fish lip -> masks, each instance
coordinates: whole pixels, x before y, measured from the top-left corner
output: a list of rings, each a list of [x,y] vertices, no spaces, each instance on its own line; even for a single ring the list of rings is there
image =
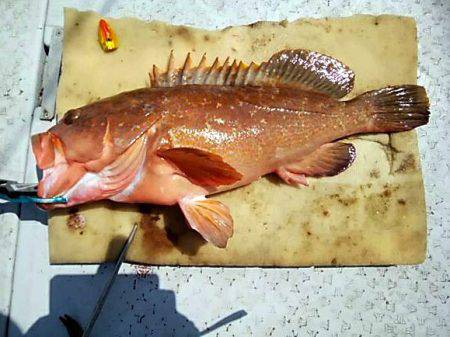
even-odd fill
[[[43,133],[39,133],[32,136],[31,139],[32,150],[36,159],[36,163],[39,168],[43,170],[50,168],[54,165],[55,159],[55,155],[54,136],[49,132],[45,132]]]
[[[54,166],[43,170],[43,178],[39,181],[37,193],[39,197],[44,198],[64,197],[70,200],[69,192],[76,186],[77,186],[82,179],[87,173],[83,166],[75,163],[69,164],[66,162],[61,162]]]
[[[53,203],[39,204],[39,207],[45,210],[49,210],[61,208],[68,208],[76,205],[81,203],[83,202],[74,202],[72,198],[71,199],[71,194],[73,194],[73,192],[77,187],[82,179],[83,178],[81,178],[68,188],[64,190],[59,193],[53,195],[49,195],[43,194],[38,192],[38,196],[44,198],[53,198],[62,197],[66,199],[68,201],[65,203]],[[42,179],[39,183],[38,187],[42,186],[41,185]]]

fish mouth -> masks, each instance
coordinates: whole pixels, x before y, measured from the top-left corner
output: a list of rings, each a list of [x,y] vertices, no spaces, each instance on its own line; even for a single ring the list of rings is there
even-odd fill
[[[84,173],[82,167],[78,165],[69,165],[66,160],[62,148],[62,144],[60,140],[50,132],[46,132],[34,135],[33,134],[31,141],[32,145],[32,149],[36,159],[36,163],[39,168],[43,170],[43,179],[39,182],[38,189],[38,196],[44,198],[52,198],[60,195],[76,183]]]
[[[39,181],[37,193],[39,197],[44,198],[64,197],[69,201],[66,203],[50,204],[42,205],[46,209],[68,207],[83,202],[77,198],[71,198],[72,193],[88,173],[83,164],[74,162],[70,163],[66,160],[63,149],[63,144],[58,137],[49,132],[45,132],[33,136],[31,141],[32,145],[32,149],[36,159],[37,166],[43,170],[43,178]]]
[[[86,174],[86,170],[81,165],[71,164],[73,165],[63,164],[58,164],[56,166],[43,170],[43,179],[39,182],[37,193],[39,197],[44,198],[64,197],[70,201],[66,204],[62,204],[58,207],[68,207],[74,204],[70,197],[70,192],[82,179]]]
[[[43,170],[43,178],[38,185],[38,196],[44,198],[65,197],[68,203],[46,204],[44,209],[62,208],[84,203],[108,198],[124,191],[132,192],[141,177],[140,173],[146,158],[146,151],[147,137],[141,137],[121,155],[116,158],[110,163],[99,170],[92,171],[90,163],[84,163],[68,161],[64,154],[64,145],[57,136],[47,132],[33,136],[32,142],[33,150],[36,158],[37,166]]]

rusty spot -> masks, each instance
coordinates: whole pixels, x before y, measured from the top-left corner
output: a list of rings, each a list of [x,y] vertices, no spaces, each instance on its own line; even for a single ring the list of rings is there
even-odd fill
[[[416,169],[416,162],[413,154],[408,154],[402,161],[399,167],[398,168],[395,172],[398,173],[405,173]]]
[[[397,202],[399,204],[404,206],[405,204],[406,206],[406,200],[402,199],[398,199]]]
[[[237,49],[233,47],[230,49],[234,52],[237,52]]]
[[[330,214],[328,210],[323,210],[322,214],[325,216],[329,216],[329,214]]]
[[[380,176],[380,171],[378,169],[374,169],[372,170],[371,170],[369,175],[370,175],[371,178],[379,178]]]
[[[379,24],[378,17],[375,17],[374,20],[374,25],[378,26]]]
[[[305,233],[307,234],[305,235],[311,236],[312,234],[311,227],[310,229],[310,224],[307,220],[307,222],[303,222],[302,225],[304,232]]]
[[[341,204],[345,206],[350,206],[356,203],[358,200],[357,198],[349,197],[342,197],[338,194],[331,194],[330,197],[331,199],[335,199]]]
[[[86,227],[86,220],[84,216],[78,213],[71,213],[67,221],[67,225],[69,228],[70,229],[74,230],[78,229],[82,229]]]
[[[289,21],[285,19],[281,21],[280,20],[279,25],[285,28],[287,27],[289,22],[287,22]]]
[[[203,37],[204,41],[209,41],[210,39],[209,35],[205,34]]]
[[[177,27],[176,33],[187,40],[193,40],[193,36],[190,30],[185,27],[179,27],[178,29]]]
[[[338,264],[337,263],[337,259],[335,258],[334,258],[331,260],[331,264],[334,265]]]
[[[342,197],[338,197],[337,200],[339,203],[345,206],[350,206],[356,203],[357,202],[357,198],[351,197],[346,198]]]
[[[390,189],[385,189],[381,194],[381,196],[385,197],[389,197],[393,194],[392,193]]]

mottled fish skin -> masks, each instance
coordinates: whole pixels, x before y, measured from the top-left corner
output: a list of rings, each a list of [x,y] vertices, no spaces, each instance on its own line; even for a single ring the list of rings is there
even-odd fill
[[[345,104],[327,96],[291,88],[263,87],[252,87],[202,86],[191,85],[167,88],[163,96],[166,101],[165,108],[169,113],[158,122],[167,130],[162,139],[163,146],[172,147],[192,147],[202,149],[219,155],[245,177],[233,186],[219,186],[219,191],[248,183],[284,164],[294,161],[300,157],[309,153],[321,145],[361,130],[367,122],[367,116],[347,108]]]

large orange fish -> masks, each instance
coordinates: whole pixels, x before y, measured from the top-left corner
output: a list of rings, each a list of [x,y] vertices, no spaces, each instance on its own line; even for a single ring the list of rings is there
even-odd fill
[[[171,55],[167,72],[161,74],[155,66],[151,78],[152,87],[123,93],[68,112],[59,123],[47,131],[33,136],[32,143],[38,166],[43,170],[43,179],[39,182],[38,193],[41,197],[66,196],[70,202],[55,207],[65,207],[101,199],[130,203],[179,204],[190,226],[216,246],[225,247],[233,232],[233,221],[227,206],[206,196],[248,184],[269,173],[275,172],[288,184],[306,184],[306,177],[334,176],[350,166],[356,155],[353,145],[338,140],[353,134],[406,131],[427,123],[429,116],[429,104],[425,89],[415,85],[393,86],[365,93],[350,101],[338,101],[353,89],[354,74],[347,66],[328,56],[305,50],[285,50],[274,55],[261,65],[226,62],[221,64],[216,60],[209,68],[204,57],[197,67],[192,67],[189,54],[182,69],[174,69]]]

